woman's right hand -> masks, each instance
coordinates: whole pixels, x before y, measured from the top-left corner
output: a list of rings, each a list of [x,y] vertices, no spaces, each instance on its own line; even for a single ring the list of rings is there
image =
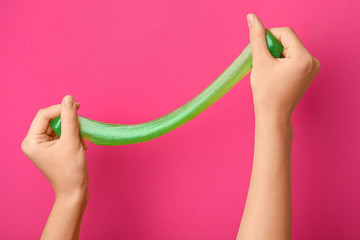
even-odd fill
[[[262,118],[281,118],[281,120],[290,120],[293,111],[319,71],[320,66],[320,62],[309,53],[292,29],[288,28],[274,28],[270,29],[274,36],[281,42],[284,47],[283,58],[273,58],[267,48],[265,37],[265,29],[260,19],[254,14],[247,15],[250,32],[250,41],[253,54],[253,68],[251,74],[251,83],[255,112],[255,116]]]

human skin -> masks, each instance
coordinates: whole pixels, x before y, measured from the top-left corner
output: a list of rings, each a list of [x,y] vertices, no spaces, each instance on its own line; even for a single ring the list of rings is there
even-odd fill
[[[82,217],[86,207],[88,199],[88,175],[86,158],[84,152],[87,148],[85,142],[79,137],[79,133],[77,117],[77,110],[80,105],[74,101],[73,96],[65,96],[61,104],[39,110],[34,119],[26,136],[21,145],[21,149],[27,157],[44,175],[53,187],[55,194],[55,199],[54,204],[40,239],[55,240],[60,239],[64,240],[71,239],[78,239],[79,235]],[[59,139],[50,127],[49,122],[60,114],[62,118],[62,134]]]
[[[291,28],[274,28],[269,30],[278,38],[284,47],[283,58],[277,59],[273,58],[267,49],[265,39],[265,29],[260,19],[255,14],[249,14],[247,18],[250,32],[250,40],[253,53],[253,67],[250,78],[253,96],[255,119],[255,141],[253,165],[249,189],[243,214],[238,233],[237,240],[277,239],[275,240],[291,239],[291,150],[293,135],[293,129],[291,121],[292,114],[296,106],[319,71],[320,63],[308,52]]]
[[[320,65],[319,61],[312,57],[292,30],[288,28],[274,28],[269,30],[280,40],[284,47],[284,58],[278,59],[273,58],[267,48],[265,37],[265,28],[257,16],[250,14],[248,18],[250,33],[250,39],[253,55],[253,69],[251,75],[251,85],[253,93],[255,120],[255,143],[253,167],[248,195],[237,238],[239,240],[274,239],[278,240],[291,238],[291,181],[290,172],[291,150],[293,131],[291,120],[292,113],[319,70]],[[23,141],[21,147],[26,156],[34,163],[50,182],[55,192],[55,201],[42,235],[40,239],[78,239],[82,218],[88,199],[88,174],[85,154],[86,146],[83,140],[79,136],[79,129],[76,110],[80,106],[75,103],[73,96],[66,96],[61,104],[40,110],[34,119],[27,135]],[[59,139],[49,126],[50,120],[61,115],[62,133]]]

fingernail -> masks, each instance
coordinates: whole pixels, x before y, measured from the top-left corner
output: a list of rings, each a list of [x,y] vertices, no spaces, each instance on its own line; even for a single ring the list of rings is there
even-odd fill
[[[248,14],[247,17],[248,24],[249,28],[253,26],[255,21],[254,15],[252,14]]]
[[[66,107],[70,107],[74,106],[74,98],[71,96],[69,95],[64,98],[64,102]]]

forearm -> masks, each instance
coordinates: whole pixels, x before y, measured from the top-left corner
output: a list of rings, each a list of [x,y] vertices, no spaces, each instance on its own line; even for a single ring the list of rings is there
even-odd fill
[[[82,204],[81,209],[81,214],[78,219],[75,232],[73,236],[73,240],[75,240],[79,239],[79,237],[81,226],[83,216],[87,205],[89,196],[88,191],[87,192],[85,198],[85,199]]]
[[[291,235],[291,148],[293,132],[290,119],[283,119],[271,116],[256,116],[255,133],[255,143],[253,167],[248,195],[239,231],[238,238],[242,240],[249,239],[255,240],[258,239],[290,239]]]
[[[42,234],[41,239],[51,240],[60,239],[64,240],[69,239],[69,240],[78,239],[79,235],[82,217],[85,210],[88,198],[88,191],[81,191],[71,196],[60,196],[56,197],[54,204]]]

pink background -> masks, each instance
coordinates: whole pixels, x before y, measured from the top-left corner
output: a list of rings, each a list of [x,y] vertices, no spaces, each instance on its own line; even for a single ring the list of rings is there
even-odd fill
[[[0,4],[0,130],[1,134],[0,169],[0,239],[38,239],[41,233],[54,199],[51,187],[43,176],[21,152],[20,145],[37,110],[60,102],[64,95],[71,94],[82,104],[79,114],[101,121],[117,123],[138,123],[154,119],[171,111],[188,101],[214,80],[234,59],[248,42],[248,31],[245,17],[248,12],[258,13],[267,27],[291,26],[299,35],[310,52],[322,62],[320,73],[299,105],[293,117],[294,137],[292,166],[293,200],[293,239],[360,239],[360,173],[359,52],[358,1],[338,1],[318,0],[288,1],[190,0],[172,1],[168,0],[138,1],[130,0],[114,1],[90,0],[72,1],[32,1],[3,0]],[[180,128],[153,141],[134,145],[110,147],[90,144],[87,154],[90,178],[90,197],[81,232],[81,239],[179,239],[214,240],[235,239],[246,198],[252,161],[254,122],[251,88],[247,77],[222,99],[194,120]]]

